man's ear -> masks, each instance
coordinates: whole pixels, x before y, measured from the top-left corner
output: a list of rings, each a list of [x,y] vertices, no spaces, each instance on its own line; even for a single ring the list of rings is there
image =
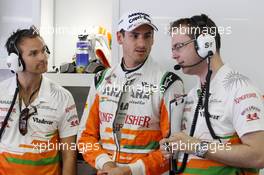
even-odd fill
[[[117,42],[121,45],[123,42],[123,37],[124,37],[122,33],[121,32],[117,32],[116,35],[117,38]]]

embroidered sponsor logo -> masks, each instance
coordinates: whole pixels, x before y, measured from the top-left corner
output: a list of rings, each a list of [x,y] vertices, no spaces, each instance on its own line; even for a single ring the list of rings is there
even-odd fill
[[[190,105],[194,104],[194,101],[192,100],[191,101],[187,101],[186,100],[185,105]]]
[[[116,104],[119,102],[116,100],[114,100],[107,97],[100,97],[100,103],[107,102],[117,103]]]
[[[110,75],[109,76],[105,78],[107,84],[112,84],[112,80],[110,79],[113,78],[111,77],[116,78],[116,75],[114,74]]]
[[[234,101],[237,105],[238,104],[242,101],[249,98],[257,98],[257,97],[256,93],[247,93],[249,94],[245,94],[239,97],[234,99]]]
[[[125,75],[127,80],[135,79],[136,78],[140,76],[142,76],[142,74],[140,73],[135,73],[131,74],[127,74]]]
[[[110,122],[113,118],[113,114],[109,113],[107,113],[99,111],[100,124],[101,123],[102,125],[102,122]]]
[[[188,95],[184,94],[185,95],[179,94],[174,94],[174,97],[176,105],[183,103],[184,103],[185,97]]]
[[[120,88],[116,87],[112,87],[108,86],[107,87],[106,86],[102,92],[103,96],[104,95],[115,97],[119,97],[119,96],[121,93]]]
[[[70,123],[70,127],[78,126],[79,124],[79,120],[77,115],[73,115],[68,118],[70,119],[66,119],[68,120],[66,121]]]
[[[151,117],[149,116],[140,116],[130,115],[126,115],[125,120],[125,124],[129,124],[136,125],[149,128],[150,123],[151,119]]]
[[[210,119],[219,120],[220,118],[220,116],[219,115],[215,115],[211,114],[210,117]],[[201,117],[205,117],[205,113],[204,110],[200,111],[199,113]]]
[[[164,93],[166,90],[173,82],[174,81],[173,76],[171,73],[170,75],[165,78],[161,86],[160,87],[161,92]]]
[[[149,100],[151,94],[152,96],[152,93],[150,92],[146,92],[142,90],[135,90],[137,91],[133,90],[132,91],[131,96],[132,98],[141,99],[148,99]]]
[[[8,106],[8,108],[2,107],[0,107],[0,111],[4,112],[8,112],[9,108]],[[12,111],[14,113],[16,113],[16,108],[13,108]]]
[[[76,105],[74,104],[70,106],[65,109],[66,114],[67,113],[76,108]]]
[[[126,103],[122,102],[120,105],[120,110],[128,110],[129,104],[130,103]]]
[[[211,99],[210,98],[209,103],[221,103],[222,101],[223,100],[215,99]]]
[[[130,115],[126,115],[124,120],[124,124],[128,124],[135,125],[143,127],[145,127],[149,128],[150,124],[151,118],[150,116],[142,116]],[[111,122],[113,118],[113,114],[109,113],[99,112],[100,123],[105,122],[109,123],[110,122]],[[117,127],[121,127],[121,123],[120,126]]]
[[[133,100],[128,101],[130,102],[128,103],[133,104],[145,105],[145,102],[142,100],[137,101]]]
[[[67,119],[67,122],[71,122],[70,121],[78,119],[78,116],[77,115],[73,115],[68,118],[70,119]]]
[[[4,100],[0,100],[0,104],[11,104],[12,102],[13,101]]]
[[[185,117],[182,119],[181,126],[181,130],[186,130],[187,129],[186,124],[187,126],[187,119]]]
[[[70,122],[70,127],[74,127],[79,125],[79,120],[77,119],[73,120]]]
[[[54,108],[53,108],[49,106],[43,106],[41,105],[36,108],[40,109],[44,109],[47,110],[56,111],[58,109]]]
[[[183,112],[191,112],[191,107],[187,107],[189,108],[185,108],[184,107]]]
[[[142,86],[146,88],[152,88],[156,89],[159,87],[157,85],[149,83],[150,82],[142,82]]]
[[[257,114],[258,113],[254,113],[252,114],[247,114],[246,118],[248,122],[249,121],[252,121],[260,119]]]
[[[242,111],[241,115],[243,115],[244,116],[248,111],[249,113],[256,112],[260,112],[261,111],[258,107],[252,106],[250,106],[248,107]]]
[[[149,17],[149,15],[145,13],[141,12],[136,12],[138,13],[133,13],[128,15],[129,18],[140,15],[143,15]]]
[[[33,121],[37,123],[43,124],[52,125],[53,123],[53,121],[46,120],[44,119],[40,119],[36,117],[33,117]]]

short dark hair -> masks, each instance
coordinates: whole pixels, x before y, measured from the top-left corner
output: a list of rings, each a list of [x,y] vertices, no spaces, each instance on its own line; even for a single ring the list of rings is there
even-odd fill
[[[215,37],[216,45],[216,51],[219,53],[221,45],[221,38],[219,34],[218,29],[216,25],[207,15],[203,14],[199,15],[192,16],[191,18],[182,18],[172,22],[170,25],[169,32],[171,35],[172,36],[174,31],[176,28],[187,27],[192,30],[191,31],[191,32],[186,33],[190,38],[195,39],[202,33],[204,32],[204,29],[207,29],[207,32]],[[193,29],[195,30],[193,33]],[[197,31],[198,28],[198,33]]]
[[[126,30],[122,29],[119,31],[123,36],[124,38],[125,35],[125,31]]]
[[[10,37],[8,38],[6,43],[5,46],[9,55],[12,53],[20,54],[21,51],[19,47],[18,47],[22,40],[26,38],[33,38],[40,37],[40,35],[36,27],[32,26],[28,29],[17,29],[17,31],[12,33]]]

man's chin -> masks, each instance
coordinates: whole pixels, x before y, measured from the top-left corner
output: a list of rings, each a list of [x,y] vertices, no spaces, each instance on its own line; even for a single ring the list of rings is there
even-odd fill
[[[137,60],[141,60],[144,61],[148,56],[145,54],[141,54],[143,55],[138,54],[137,59]]]
[[[40,74],[46,73],[47,72],[47,68],[40,68],[42,69],[39,69],[36,71]]]

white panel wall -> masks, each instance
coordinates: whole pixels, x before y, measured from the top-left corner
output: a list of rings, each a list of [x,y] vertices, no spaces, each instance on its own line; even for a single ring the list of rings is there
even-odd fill
[[[46,44],[51,52],[48,63],[49,71],[53,64],[54,66],[54,61],[53,57],[54,53],[54,15],[54,4],[55,4],[54,0],[41,0],[41,6],[40,25],[40,33],[41,35],[44,39]]]
[[[22,0],[24,1],[18,0],[0,0],[0,69],[6,67],[5,63],[5,59],[7,55],[6,49],[5,49],[4,45],[7,39],[10,35],[13,32],[18,28],[23,28],[28,27],[33,24],[39,27],[40,23],[40,0]]]
[[[78,34],[82,33],[86,28],[88,32],[89,31],[93,30],[95,27],[100,25],[105,27],[107,30],[111,31],[112,29],[111,24],[112,26],[112,0],[74,0],[76,1],[68,0],[55,0],[55,28],[59,31],[55,35],[55,43],[54,47],[55,51],[54,53],[55,63],[57,66],[64,62],[71,62],[71,57],[75,54],[76,42],[78,38]]]
[[[119,9],[119,13],[116,12],[113,18],[113,24],[117,24],[119,15],[128,10],[139,9],[149,12],[153,15],[155,23],[158,25],[159,29],[155,37],[155,42],[152,51],[152,56],[161,64],[171,70],[173,66],[177,63],[171,59],[170,46],[170,37],[165,34],[168,23],[182,17],[190,17],[196,14],[206,13],[215,21],[217,25],[226,28],[231,26],[231,35],[226,34],[222,35],[222,46],[221,53],[223,60],[234,68],[251,78],[260,88],[264,93],[264,85],[263,76],[264,72],[263,68],[264,62],[261,57],[263,57],[263,43],[264,37],[263,33],[264,29],[264,23],[263,21],[264,13],[263,9],[264,5],[264,1],[234,0],[223,0],[219,1],[203,0],[188,0],[184,1],[174,0],[143,0],[114,0],[120,2]],[[195,84],[194,78],[182,75],[179,70],[178,74],[183,77],[187,90]],[[113,53],[113,57],[121,58],[116,50],[120,46],[116,46]],[[113,32],[117,27],[113,25]]]

